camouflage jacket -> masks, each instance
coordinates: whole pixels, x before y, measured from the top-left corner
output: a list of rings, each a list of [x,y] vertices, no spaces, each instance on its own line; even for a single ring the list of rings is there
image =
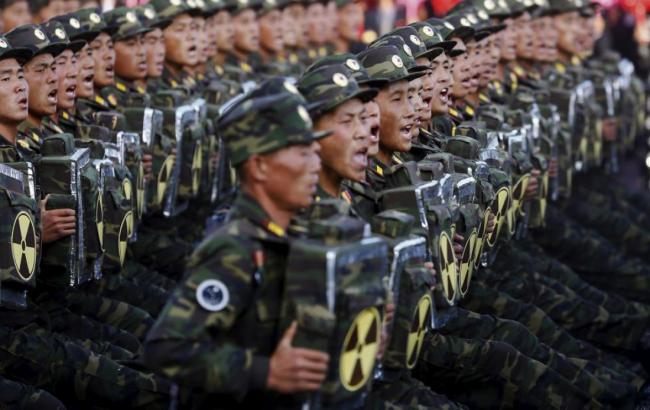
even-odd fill
[[[288,245],[285,231],[270,220],[267,214],[256,201],[242,192],[235,201],[227,223],[205,239],[191,257],[184,278],[163,310],[145,342],[145,363],[184,386],[207,393],[199,399],[205,406],[218,404],[219,408],[231,408],[238,403],[246,408],[265,408],[269,402],[268,393],[258,394],[264,389],[269,369],[269,360],[281,335],[279,323]]]

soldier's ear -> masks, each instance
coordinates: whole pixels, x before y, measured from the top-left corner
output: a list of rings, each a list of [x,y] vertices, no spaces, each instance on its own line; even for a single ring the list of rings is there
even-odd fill
[[[269,164],[266,160],[265,156],[259,155],[252,155],[243,165],[243,169],[246,176],[246,180],[251,183],[257,183],[265,181],[268,179],[268,174],[270,170]]]

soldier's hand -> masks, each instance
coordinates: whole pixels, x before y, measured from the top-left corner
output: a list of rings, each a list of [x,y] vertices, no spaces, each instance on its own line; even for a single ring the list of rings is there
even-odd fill
[[[291,345],[296,332],[297,327],[297,323],[294,321],[284,334],[270,360],[269,371],[267,382],[267,388],[281,393],[288,394],[305,391],[314,391],[319,389],[326,377],[328,368],[329,356],[325,353],[314,350],[302,348],[296,348]]]
[[[617,122],[616,118],[608,118],[603,120],[602,127],[602,132],[603,140],[607,142],[613,142],[617,140]]]
[[[143,154],[142,159],[143,166],[144,172],[144,177],[146,181],[152,180],[153,176],[153,156],[149,154]]]
[[[48,197],[46,197],[41,203],[42,238],[42,243],[50,243],[71,235],[75,233],[76,225],[76,214],[75,210],[69,209],[60,209],[46,210],[45,207]]]
[[[425,262],[424,265],[425,269],[427,269],[431,275],[433,280],[430,290],[432,292],[435,290],[437,282],[437,272],[435,269],[433,262]]]
[[[549,162],[548,168],[548,172],[549,178],[554,178],[558,177],[559,173],[559,167],[558,163],[557,158],[551,158]]]
[[[496,226],[496,219],[495,214],[488,209],[486,212],[488,212],[488,217],[487,224],[485,228],[485,234],[483,235],[487,236],[491,235],[494,231]]]
[[[454,252],[456,256],[456,259],[459,260],[462,258],[463,248],[464,237],[456,233],[455,233],[453,238],[454,244]]]
[[[388,345],[390,336],[388,332],[389,326],[392,322],[394,317],[395,305],[392,303],[386,303],[384,310],[384,318],[382,326],[382,331],[381,335],[380,344],[377,354],[377,359],[381,360],[386,349]]]
[[[539,178],[541,173],[537,168],[531,171],[529,182],[527,187],[525,196],[525,200],[529,201],[535,199],[537,195],[538,187],[539,189]]]

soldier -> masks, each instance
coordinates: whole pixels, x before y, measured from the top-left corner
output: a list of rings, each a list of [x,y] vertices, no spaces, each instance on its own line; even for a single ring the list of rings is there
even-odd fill
[[[260,46],[258,54],[261,59],[260,69],[264,74],[269,75],[280,76],[289,74],[289,66],[285,58],[284,42],[283,15],[283,8],[287,6],[274,0],[266,0],[262,2],[262,6],[258,13],[259,36],[259,44]]]
[[[30,10],[33,17],[33,22],[36,24],[42,24],[50,20],[55,17],[66,13],[65,4],[65,0],[38,0],[30,2]]]
[[[335,36],[333,42],[337,53],[343,53],[350,52],[355,54],[361,52],[366,45],[359,41],[359,34],[364,25],[364,17],[362,3],[355,1],[343,0],[335,3],[337,6],[337,18],[333,20],[337,22],[335,29]]]
[[[254,79],[254,72],[260,68],[256,66],[255,55],[259,50],[260,44],[260,32],[256,14],[262,8],[262,1],[258,0],[235,0],[236,6],[231,10],[232,22],[234,32],[232,49],[227,52],[224,64],[224,68],[228,71],[241,74],[239,81],[244,81]]]
[[[286,55],[285,58],[290,65],[292,74],[298,76],[304,71],[304,67],[301,61],[301,54],[305,53],[304,46],[305,45],[304,34],[305,30],[304,25],[304,6],[300,0],[286,1],[283,10],[282,17],[283,21],[282,25],[283,29],[283,41]]]
[[[144,40],[146,53],[147,71],[147,82],[140,82],[136,80],[136,85],[145,89],[147,89],[149,81],[154,81],[160,78],[163,74],[166,51],[163,35],[163,30],[169,22],[164,20],[159,19],[155,10],[150,4],[141,6],[137,10],[138,14],[142,22],[150,30],[144,33]]]
[[[277,400],[278,395],[318,390],[326,375],[328,359],[325,353],[292,347],[291,341],[296,330],[295,323],[285,330],[278,327],[287,243],[286,230],[293,215],[300,209],[309,205],[315,191],[320,164],[316,139],[323,135],[313,132],[304,101],[301,97],[287,92],[271,93],[263,85],[245,99],[234,106],[220,118],[219,125],[229,151],[229,157],[239,173],[242,187],[226,224],[207,238],[193,254],[183,281],[166,307],[147,340],[144,358],[149,366],[173,377],[179,384],[203,392],[194,395],[195,405],[208,406],[216,400],[224,409],[239,406],[265,407],[274,396]],[[191,315],[185,315],[186,306],[191,306]],[[224,263],[226,255],[230,262]]]
[[[29,7],[29,3],[25,0],[3,0],[0,4],[0,18],[2,31],[6,33],[21,25],[32,23],[32,16]]]
[[[307,0],[305,5],[304,24],[305,29],[307,54],[306,59],[303,63],[308,66],[318,58],[325,57],[328,53],[326,46],[330,32],[324,28],[329,27],[328,15],[326,8],[326,1],[320,0]]]

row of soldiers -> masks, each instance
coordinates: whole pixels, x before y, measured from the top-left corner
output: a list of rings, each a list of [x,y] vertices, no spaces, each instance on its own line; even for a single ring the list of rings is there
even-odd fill
[[[350,1],[156,0],[139,8],[86,9],[14,28],[0,39],[0,181],[3,241],[0,286],[0,400],[11,408],[228,408],[239,406],[254,408],[646,408],[649,394],[645,383],[650,331],[647,193],[630,193],[611,183],[621,155],[643,131],[645,91],[630,65],[614,54],[593,57],[595,5],[577,0],[474,0],[460,3],[445,19],[432,19],[398,28],[362,48],[356,41],[359,4]]]

